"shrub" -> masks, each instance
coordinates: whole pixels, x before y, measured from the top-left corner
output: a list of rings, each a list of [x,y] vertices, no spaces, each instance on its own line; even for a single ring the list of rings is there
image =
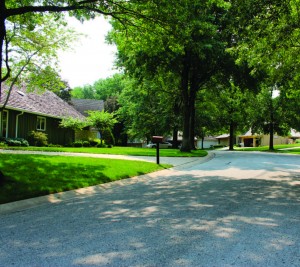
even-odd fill
[[[10,146],[14,146],[18,147],[21,146],[21,142],[17,140],[8,140],[7,142],[9,147]]]
[[[108,147],[103,143],[101,144],[100,142],[98,145],[97,143],[97,148],[103,148]]]
[[[2,138],[3,143],[4,143],[9,146],[22,146],[26,147],[29,146],[29,145],[28,141],[22,138]]]
[[[4,142],[0,142],[0,147],[7,147],[7,144]]]
[[[89,140],[90,146],[94,147],[98,145],[99,143],[99,141],[95,139],[93,140]]]
[[[32,145],[40,147],[49,145],[48,144],[48,141],[47,134],[46,134],[42,132],[35,131],[31,131],[28,136],[29,142]]]
[[[102,132],[102,137],[106,144],[114,145],[115,143],[114,137],[111,131],[110,130],[106,130]]]
[[[73,141],[73,146],[76,147],[82,147],[83,145],[82,141],[75,141],[74,143]]]
[[[90,142],[88,141],[83,141],[82,144],[83,147],[90,147]]]
[[[48,147],[62,147],[62,145],[56,144],[48,144]]]

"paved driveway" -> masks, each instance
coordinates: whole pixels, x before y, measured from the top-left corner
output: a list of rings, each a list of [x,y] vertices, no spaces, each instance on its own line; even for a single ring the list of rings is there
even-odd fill
[[[56,203],[42,205],[19,212],[0,215],[0,266],[234,266],[300,266],[300,157],[296,156],[261,153],[221,151],[213,159],[204,163],[199,161],[178,166],[170,170],[165,170],[99,190],[89,191],[76,197]]]

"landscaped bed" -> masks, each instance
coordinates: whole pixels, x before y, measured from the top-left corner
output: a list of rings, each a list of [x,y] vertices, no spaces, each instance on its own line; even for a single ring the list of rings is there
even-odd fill
[[[41,155],[36,155],[0,154],[0,169],[5,177],[4,183],[0,185],[0,204],[49,194],[105,183],[131,177],[148,173],[166,168],[171,166],[166,164],[158,165],[153,163],[138,161],[131,161],[112,159],[105,159],[78,157],[47,156]]]

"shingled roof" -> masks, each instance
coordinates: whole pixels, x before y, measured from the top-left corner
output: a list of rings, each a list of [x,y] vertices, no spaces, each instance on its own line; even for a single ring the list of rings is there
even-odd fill
[[[84,116],[73,107],[66,102],[60,98],[54,93],[50,91],[46,90],[42,92],[26,92],[25,87],[14,87],[11,92],[6,108],[11,109],[18,110],[50,117],[59,118],[70,117],[84,119]],[[6,98],[8,88],[4,84],[3,89],[3,93],[1,97],[0,106],[3,106],[4,102]]]
[[[104,102],[103,100],[87,99],[78,99],[72,98],[71,101],[71,103],[77,111],[79,111],[82,115],[86,116],[88,115],[87,111],[103,111],[104,109]]]

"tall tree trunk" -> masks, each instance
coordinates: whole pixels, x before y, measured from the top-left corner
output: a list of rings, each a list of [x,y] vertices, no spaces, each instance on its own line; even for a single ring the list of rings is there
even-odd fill
[[[178,148],[178,129],[179,128],[175,127],[173,129],[173,136],[172,140],[173,138],[172,148]]]
[[[197,88],[196,88],[193,86],[191,86],[190,99],[189,103],[190,107],[190,134],[189,132],[190,143],[191,149],[195,150],[196,149],[195,144],[195,140],[194,142],[195,136],[195,113],[196,111],[195,106],[196,96]]]
[[[232,150],[230,151],[234,150],[234,124],[231,120],[230,125],[230,129],[229,144],[229,150]]]
[[[269,141],[269,150],[274,150],[274,120],[273,109],[271,112],[271,121],[269,127],[270,140]]]
[[[272,89],[270,96],[270,119],[269,132],[270,136],[269,145],[269,150],[274,150],[274,111],[272,95],[273,95],[273,91]]]
[[[3,78],[2,73],[3,51],[4,47],[5,33],[6,32],[5,27],[5,15],[6,13],[5,2],[6,1],[2,0],[0,2],[0,50],[1,48],[0,57],[0,99],[1,101],[2,91],[2,82]]]
[[[186,54],[183,61],[183,68],[181,76],[181,87],[183,102],[183,136],[181,148],[181,151],[188,152],[192,151],[191,150],[190,139],[190,121],[191,123],[190,117],[191,119],[190,113],[189,88],[189,75],[190,67],[189,54],[186,50]]]
[[[183,111],[183,133],[182,142],[181,151],[188,152],[192,151],[191,150],[190,135],[190,110],[189,105],[187,100],[187,103],[184,104]]]

